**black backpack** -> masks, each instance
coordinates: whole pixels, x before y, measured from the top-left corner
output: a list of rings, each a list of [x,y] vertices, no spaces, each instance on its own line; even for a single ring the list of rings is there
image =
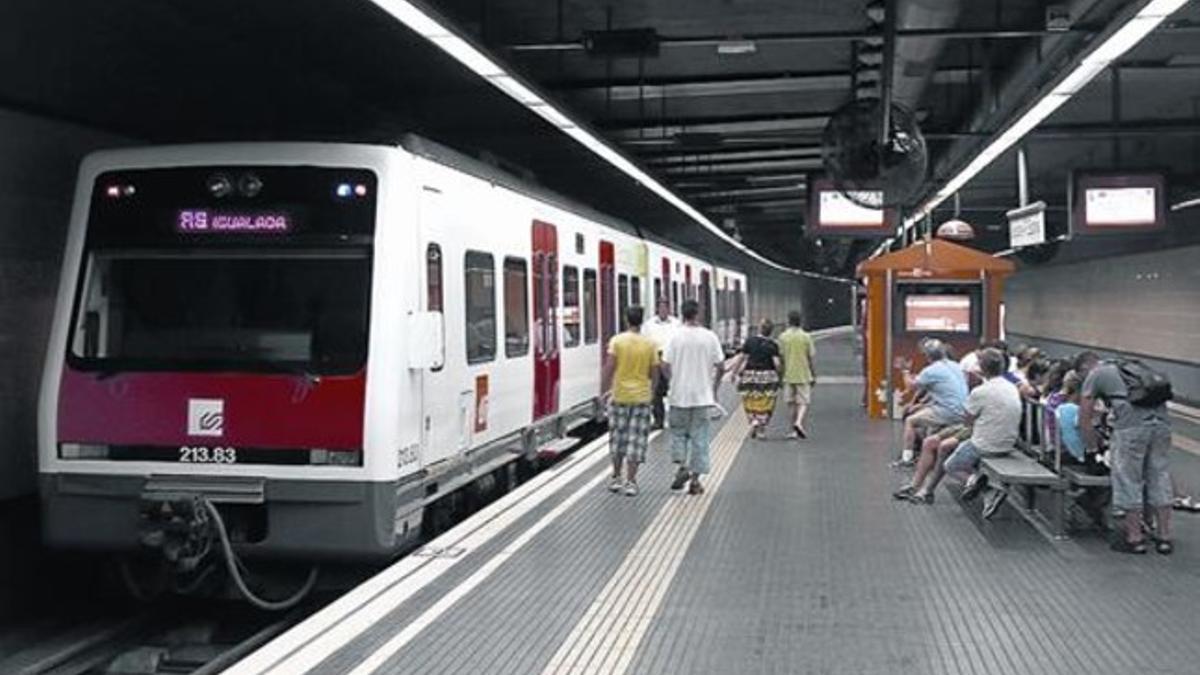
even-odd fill
[[[1151,408],[1162,405],[1173,398],[1172,386],[1168,377],[1136,359],[1118,359],[1113,362],[1117,369],[1128,391],[1126,399],[1134,406]]]

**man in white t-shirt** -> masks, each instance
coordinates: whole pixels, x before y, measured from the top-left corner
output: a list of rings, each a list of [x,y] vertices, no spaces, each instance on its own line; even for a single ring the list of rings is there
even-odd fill
[[[1018,439],[1022,409],[1021,397],[1016,387],[1004,377],[1006,363],[1004,355],[994,348],[981,350],[979,363],[985,381],[970,392],[966,402],[966,417],[972,428],[971,437],[960,444],[943,465],[945,473],[963,481],[966,485],[960,496],[963,501],[969,501],[987,489],[988,495],[983,512],[984,518],[990,518],[1008,496],[1004,489],[989,490],[987,475],[977,471],[982,458],[1007,455],[1012,452]]]
[[[670,302],[665,298],[658,298],[655,316],[645,323],[642,329],[642,334],[654,341],[658,347],[660,362],[672,337],[680,325],[679,321],[670,314]],[[660,429],[664,426],[665,414],[664,399],[669,390],[667,378],[660,375],[655,380],[652,399],[653,429]]]
[[[677,329],[664,354],[663,367],[669,380],[669,420],[672,458],[680,467],[670,487],[674,491],[681,491],[687,485],[689,494],[698,495],[704,492],[699,476],[708,473],[710,466],[709,445],[711,437],[710,413],[717,404],[716,394],[723,372],[724,352],[716,334],[699,324],[699,304],[692,299],[682,305],[683,326]]]

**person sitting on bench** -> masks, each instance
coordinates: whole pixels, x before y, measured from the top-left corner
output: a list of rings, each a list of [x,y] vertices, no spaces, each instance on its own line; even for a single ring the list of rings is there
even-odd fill
[[[1012,452],[1018,439],[1022,408],[1021,398],[1015,385],[1004,378],[1005,361],[1003,355],[993,349],[987,349],[980,354],[980,369],[985,379],[984,383],[972,391],[966,401],[966,418],[972,429],[970,438],[960,444],[943,465],[945,472],[966,485],[961,496],[964,501],[970,501],[984,491],[989,490],[983,514],[986,519],[993,515],[1008,495],[1005,489],[988,489],[988,478],[978,471],[982,458],[1007,455]]]
[[[919,344],[928,364],[915,378],[911,373],[907,363],[903,363],[902,373],[907,390],[916,392],[916,396],[928,395],[929,403],[922,408],[912,411],[905,420],[901,462],[907,464],[919,437],[925,437],[945,427],[962,422],[964,410],[963,404],[968,394],[966,379],[957,363],[948,358],[946,345],[937,339],[925,339]]]

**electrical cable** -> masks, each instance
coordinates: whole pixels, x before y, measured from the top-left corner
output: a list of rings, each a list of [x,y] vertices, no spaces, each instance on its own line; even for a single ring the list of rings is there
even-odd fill
[[[241,564],[233,550],[223,519],[216,507],[209,500],[205,499],[204,504],[207,511],[216,527],[218,536],[221,543],[227,571],[242,595],[250,602],[261,609],[268,611],[277,611],[289,609],[299,603],[313,588],[317,579],[319,567],[314,565],[311,569],[305,582],[295,594],[283,600],[273,601],[261,598],[252,592],[247,585],[239,568]]]

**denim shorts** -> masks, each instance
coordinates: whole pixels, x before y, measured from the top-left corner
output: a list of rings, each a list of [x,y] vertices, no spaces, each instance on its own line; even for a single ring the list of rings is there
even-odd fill
[[[1139,508],[1145,503],[1152,507],[1163,507],[1172,505],[1172,488],[1169,470],[1169,455],[1172,442],[1170,427],[1165,421],[1150,420],[1129,428],[1113,430],[1111,442],[1111,465],[1112,505],[1115,510],[1126,511]]]
[[[668,419],[670,429],[672,461],[697,474],[707,474],[710,468],[710,453],[709,446],[711,438],[710,406],[690,407],[674,407],[669,408]]]
[[[978,450],[968,439],[961,442],[950,456],[944,462],[943,469],[950,474],[972,473],[979,467],[981,456]]]

